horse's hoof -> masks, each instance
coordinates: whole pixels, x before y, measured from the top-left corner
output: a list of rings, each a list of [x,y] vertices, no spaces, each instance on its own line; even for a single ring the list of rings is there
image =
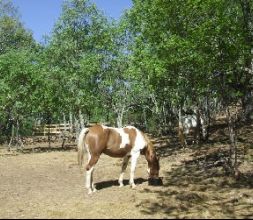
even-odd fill
[[[88,191],[88,195],[91,195],[93,192],[90,188]]]
[[[132,184],[130,185],[132,189],[135,189],[136,187],[136,185],[134,184]]]
[[[160,177],[158,178],[149,178],[148,181],[148,185],[157,186],[162,186],[163,185],[162,178]]]

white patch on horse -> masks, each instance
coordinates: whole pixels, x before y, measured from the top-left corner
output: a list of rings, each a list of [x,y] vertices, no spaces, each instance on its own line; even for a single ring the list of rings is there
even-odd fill
[[[123,128],[117,128],[109,127],[102,125],[103,129],[106,129],[107,128],[115,130],[121,137],[122,141],[121,140],[120,148],[125,148],[128,143],[129,145],[130,141],[129,136],[128,134],[124,132]]]
[[[127,128],[134,129],[136,130],[136,137],[135,142],[133,148],[131,152],[131,154],[135,154],[134,153],[139,151],[144,148],[147,144],[143,136],[139,130],[134,127],[130,126],[127,126]]]
[[[130,142],[129,136],[128,134],[124,132],[123,128],[114,128],[120,135],[122,140],[120,146],[120,148],[125,148],[127,144],[131,143]]]

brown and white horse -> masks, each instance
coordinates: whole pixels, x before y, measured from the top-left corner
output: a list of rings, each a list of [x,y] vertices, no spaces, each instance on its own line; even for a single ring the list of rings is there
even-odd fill
[[[93,181],[93,174],[94,168],[101,154],[103,153],[112,157],[118,157],[123,159],[120,176],[118,181],[121,188],[123,185],[123,176],[128,164],[129,159],[131,158],[131,163],[130,178],[129,182],[131,187],[134,188],[135,187],[134,178],[134,174],[138,158],[140,154],[144,154],[148,163],[148,167],[149,179],[154,180],[159,180],[159,160],[156,155],[153,145],[146,135],[142,132],[136,128],[132,126],[128,126],[123,128],[115,128],[97,124],[89,128],[84,128],[81,132],[78,139],[78,162],[80,166],[82,166],[84,155],[84,148],[86,148],[88,155],[88,162],[86,166],[86,187],[88,190],[88,194],[96,191]]]

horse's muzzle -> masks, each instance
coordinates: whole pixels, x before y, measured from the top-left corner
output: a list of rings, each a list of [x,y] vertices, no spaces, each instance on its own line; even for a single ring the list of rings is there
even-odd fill
[[[162,186],[163,184],[162,178],[160,177],[156,178],[149,178],[148,181],[148,185],[157,186]]]

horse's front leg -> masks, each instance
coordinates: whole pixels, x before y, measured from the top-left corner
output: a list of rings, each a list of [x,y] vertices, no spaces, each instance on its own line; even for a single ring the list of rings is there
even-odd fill
[[[128,155],[124,157],[123,160],[121,170],[120,176],[118,181],[120,186],[121,187],[123,187],[124,186],[123,181],[123,177],[128,164],[129,160],[131,156],[129,155]]]
[[[136,186],[134,182],[134,175],[137,162],[137,160],[140,154],[140,152],[134,152],[136,153],[132,153],[131,158],[131,165],[130,178],[129,183],[132,188],[135,188]]]

